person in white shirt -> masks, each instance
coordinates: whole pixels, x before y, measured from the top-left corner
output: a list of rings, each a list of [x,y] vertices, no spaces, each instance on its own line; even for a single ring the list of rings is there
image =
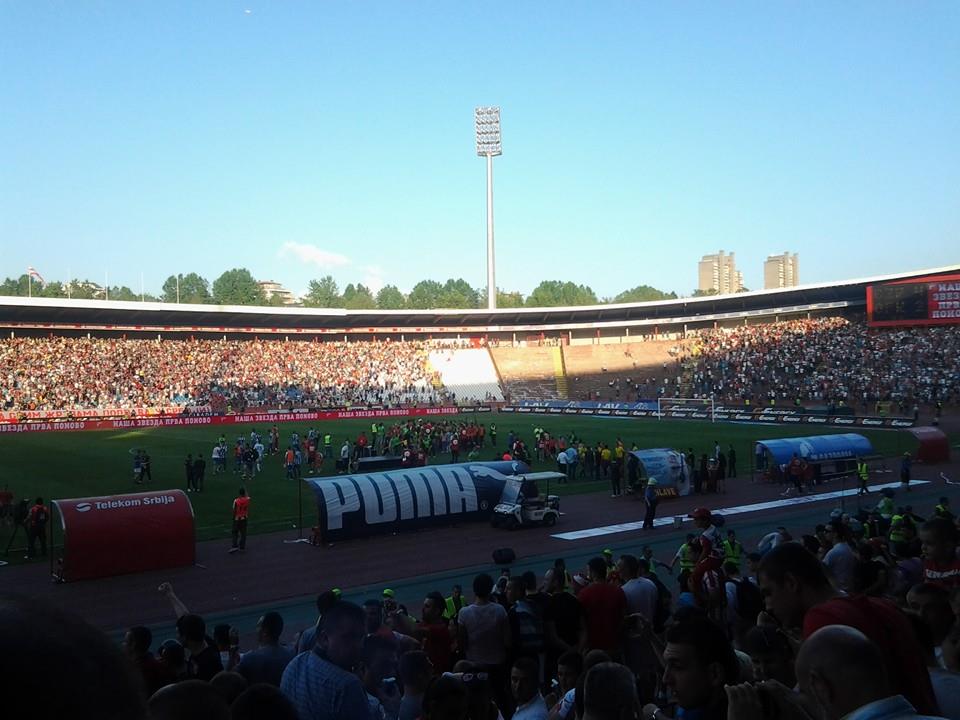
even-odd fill
[[[264,446],[258,436],[254,449],[257,454],[256,469],[257,473],[262,472],[262,462],[265,450]]]
[[[513,720],[547,720],[548,712],[545,701],[538,688],[539,680],[539,664],[535,658],[522,656],[515,660],[511,669],[510,681],[512,694],[518,705],[513,715]]]
[[[648,562],[628,554],[620,557],[617,563],[617,570],[624,583],[621,588],[626,598],[628,615],[633,616],[633,625],[636,637],[627,637],[624,646],[624,663],[637,677],[643,696],[652,695],[656,689],[659,664],[648,637],[639,632],[644,628],[653,626],[659,599],[659,592],[655,583],[645,576],[650,571]]]
[[[858,558],[848,542],[849,530],[840,521],[832,521],[826,527],[824,536],[827,543],[832,543],[832,547],[824,555],[823,562],[835,584],[838,588],[846,592],[852,592],[858,567]]]

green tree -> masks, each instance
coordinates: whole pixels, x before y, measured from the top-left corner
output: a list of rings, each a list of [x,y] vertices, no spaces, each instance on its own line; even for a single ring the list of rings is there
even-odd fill
[[[521,293],[516,291],[512,292],[505,292],[498,289],[497,294],[497,308],[519,308],[524,306],[524,299]]]
[[[213,298],[217,304],[226,305],[264,305],[266,301],[264,292],[250,272],[244,268],[236,268],[227,271],[214,281],[212,290]]]
[[[267,300],[266,305],[272,307],[281,307],[285,306],[284,299],[282,295],[276,294],[272,294]]]
[[[163,297],[163,302],[174,303],[178,301],[178,277],[179,279],[179,303],[202,304],[210,303],[212,299],[209,288],[209,282],[204,278],[193,272],[187,274],[172,275],[167,278],[162,287]]]
[[[66,298],[67,296],[66,289],[63,283],[57,281],[53,281],[44,285],[40,294],[44,297],[51,298]]]
[[[343,298],[343,303],[345,308],[350,309],[376,309],[376,301],[371,291],[362,284],[355,285],[350,284],[344,289]]]
[[[620,293],[612,301],[616,303],[622,303],[645,302],[672,299],[677,299],[676,292],[665,292],[648,285],[641,285]]]
[[[98,299],[103,298],[103,290],[99,285],[89,280],[80,280],[71,280],[69,284],[69,295],[71,299]]]
[[[318,280],[311,280],[308,286],[308,290],[304,300],[304,305],[308,307],[323,308],[343,307],[343,300],[339,293],[338,285],[331,275],[327,275]]]
[[[0,295],[11,296],[28,296],[28,276],[24,274],[16,278],[6,278],[2,285],[0,285]],[[35,283],[39,287],[39,283]]]
[[[439,304],[434,307],[468,309],[479,307],[479,292],[463,279],[451,279],[447,280],[438,299]]]
[[[440,307],[440,301],[444,288],[440,283],[432,280],[425,280],[416,284],[412,289],[407,300],[407,307],[411,309],[430,309]]]
[[[698,289],[693,291],[692,297],[700,297],[715,296],[719,294],[717,290],[712,288],[706,290]]]
[[[406,305],[406,300],[403,295],[395,285],[386,285],[376,294],[376,303],[378,308],[382,310],[389,310],[404,309]]]
[[[541,282],[528,297],[525,303],[527,307],[547,307],[589,305],[598,304],[597,296],[589,286],[555,280]]]
[[[109,299],[112,301],[139,301],[140,297],[139,294],[134,293],[133,290],[126,286],[114,286],[109,288]]]

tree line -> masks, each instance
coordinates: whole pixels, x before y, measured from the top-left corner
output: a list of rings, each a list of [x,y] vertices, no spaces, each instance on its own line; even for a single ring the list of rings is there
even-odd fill
[[[473,309],[486,307],[487,292],[485,287],[475,288],[462,278],[451,278],[442,283],[434,280],[421,280],[406,295],[394,285],[387,285],[376,291],[360,283],[346,285],[342,290],[331,274],[309,282],[307,292],[296,304],[313,308],[375,309],[388,310],[448,308]],[[126,286],[110,286],[109,300],[204,304],[270,306],[284,306],[284,298],[276,294],[267,294],[248,269],[236,268],[225,272],[212,282],[195,272],[169,276],[163,283],[160,296],[146,294],[142,296]],[[643,285],[626,290],[611,298],[599,298],[589,286],[568,281],[549,280],[541,282],[527,297],[519,292],[497,291],[497,306],[501,308],[550,307],[624,303],[676,299],[678,294]],[[60,282],[40,283],[34,279],[31,286],[26,273],[18,278],[7,278],[0,286],[0,295],[26,296],[32,291],[34,297],[89,299],[106,299],[107,293],[104,287],[88,280],[72,280],[68,285]]]

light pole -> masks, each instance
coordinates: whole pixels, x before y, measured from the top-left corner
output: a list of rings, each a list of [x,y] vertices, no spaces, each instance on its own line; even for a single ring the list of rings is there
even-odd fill
[[[488,309],[496,309],[495,258],[494,243],[493,196],[493,157],[502,154],[501,144],[500,107],[476,107],[475,112],[476,142],[477,154],[486,158],[487,168],[487,275]]]

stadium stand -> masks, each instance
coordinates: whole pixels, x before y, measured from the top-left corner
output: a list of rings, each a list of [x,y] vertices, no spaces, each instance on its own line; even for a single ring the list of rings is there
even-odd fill
[[[667,379],[675,381],[679,374],[677,341],[652,341],[611,344],[564,346],[563,351],[567,378],[570,385],[570,398],[583,400],[617,400],[630,401],[655,397]]]
[[[454,349],[431,350],[429,354],[430,366],[438,373],[440,383],[453,400],[458,403],[487,402],[503,402],[503,396],[496,368],[487,349],[462,348]]]
[[[960,394],[960,327],[951,326],[877,330],[869,328],[862,322],[836,317],[773,323],[699,332],[685,344],[686,362],[692,369],[691,381],[695,396],[711,395],[733,402],[747,398],[807,403],[841,403],[869,406],[879,402],[893,402],[904,412],[916,406],[956,402]]]
[[[428,364],[429,343],[422,341],[317,342],[181,340],[142,340],[107,338],[6,338],[0,342],[0,374],[4,379],[2,398],[3,410],[69,410],[95,408],[128,408],[161,405],[188,407],[211,407],[214,411],[255,407],[336,407],[355,404],[403,405],[438,404],[450,400]]]
[[[510,399],[559,399],[560,395],[557,389],[554,362],[554,355],[557,348],[548,346],[536,346],[516,347],[502,345],[489,348],[504,385],[505,395]]]

